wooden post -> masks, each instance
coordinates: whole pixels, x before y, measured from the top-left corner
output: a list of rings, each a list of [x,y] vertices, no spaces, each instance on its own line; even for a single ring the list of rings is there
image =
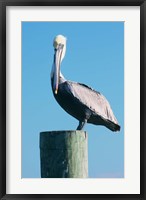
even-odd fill
[[[87,178],[88,176],[88,162],[87,141],[87,133],[83,131],[75,130],[77,131],[59,131],[41,132],[40,135],[40,149],[41,171],[41,177],[44,178]]]

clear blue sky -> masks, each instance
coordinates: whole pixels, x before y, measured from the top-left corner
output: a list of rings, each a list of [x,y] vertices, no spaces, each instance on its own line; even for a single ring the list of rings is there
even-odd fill
[[[116,117],[121,125],[121,131],[117,133],[112,132],[105,127],[88,124],[84,127],[88,134],[88,144],[89,178],[119,178],[124,177],[124,23],[122,22],[36,22],[22,22],[22,178],[40,178],[40,162],[39,139],[39,134],[41,131],[64,130],[68,130],[77,129],[78,121],[64,111],[57,103],[53,96],[50,83],[50,74],[52,66],[54,50],[53,47],[53,40],[56,35],[61,34],[67,37],[67,48],[66,55],[61,66],[61,70],[66,79],[86,84],[103,94],[109,101]]]

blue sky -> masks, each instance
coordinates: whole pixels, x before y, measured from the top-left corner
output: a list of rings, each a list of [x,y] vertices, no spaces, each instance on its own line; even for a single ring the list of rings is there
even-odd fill
[[[53,40],[56,35],[61,34],[67,37],[67,46],[66,55],[61,66],[61,70],[66,79],[86,84],[91,87],[100,92],[107,98],[121,127],[120,133],[115,133],[102,126],[96,126],[91,124],[87,124],[84,129],[88,132],[88,151],[89,173],[89,178],[124,178],[124,23],[122,22],[22,22],[22,178],[40,178],[40,162],[39,139],[39,133],[43,131],[62,130],[72,130],[77,128],[78,121],[64,111],[57,103],[53,96],[50,81],[50,74],[52,66],[54,50],[53,47]]]

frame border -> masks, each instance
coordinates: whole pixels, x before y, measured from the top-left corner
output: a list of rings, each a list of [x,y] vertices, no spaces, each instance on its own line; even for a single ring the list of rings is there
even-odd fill
[[[36,0],[4,0],[0,0],[0,59],[0,106],[0,199],[4,200],[19,199],[27,200],[38,199],[38,200],[45,199],[54,199],[58,200],[69,199],[74,199],[78,200],[90,198],[106,200],[111,199],[123,200],[121,199],[130,200],[146,200],[146,187],[145,189],[146,173],[146,140],[145,136],[146,126],[144,122],[146,122],[146,105],[145,107],[146,93],[145,91],[146,87],[146,71],[145,67],[146,63],[146,0],[42,0],[44,1]],[[8,6],[140,6],[140,86],[140,119],[140,166],[140,194],[79,194],[23,194],[6,194],[6,7]]]

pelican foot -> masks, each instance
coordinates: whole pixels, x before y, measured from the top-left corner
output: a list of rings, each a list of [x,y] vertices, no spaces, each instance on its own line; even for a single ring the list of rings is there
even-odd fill
[[[83,120],[85,121],[79,121],[79,124],[76,130],[83,130],[84,127],[87,122],[87,120]]]

